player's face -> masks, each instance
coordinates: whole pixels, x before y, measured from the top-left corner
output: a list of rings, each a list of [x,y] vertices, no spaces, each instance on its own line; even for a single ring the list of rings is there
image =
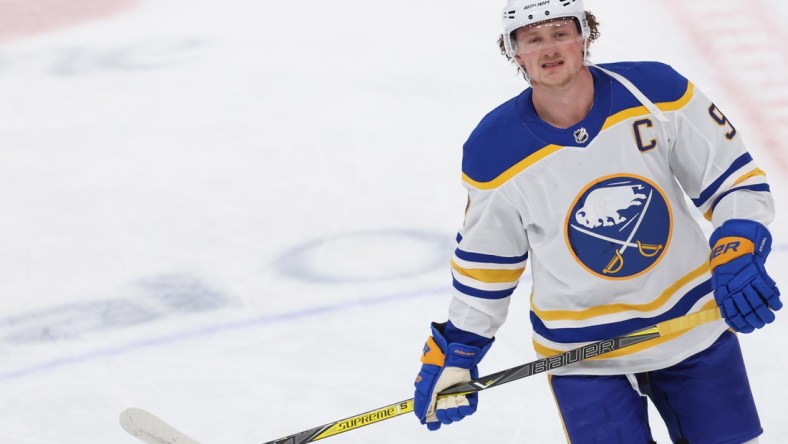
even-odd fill
[[[528,74],[533,85],[553,86],[557,87],[566,85],[583,66],[583,60],[584,44],[583,39],[573,19],[556,19],[520,28],[515,31],[514,42],[516,46],[515,58]]]

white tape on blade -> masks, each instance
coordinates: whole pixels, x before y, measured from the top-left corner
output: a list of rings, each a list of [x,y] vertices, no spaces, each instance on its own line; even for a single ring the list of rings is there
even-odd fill
[[[121,413],[119,419],[121,425],[128,433],[144,442],[148,444],[200,444],[149,412],[145,410],[137,408],[128,408]]]

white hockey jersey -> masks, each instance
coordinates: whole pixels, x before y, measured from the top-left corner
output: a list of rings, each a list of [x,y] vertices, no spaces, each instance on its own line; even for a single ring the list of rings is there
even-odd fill
[[[595,100],[589,116],[569,129],[558,129],[547,124],[535,114],[529,89],[494,110],[483,119],[463,147],[463,182],[469,193],[469,204],[452,261],[454,292],[448,319],[458,328],[490,339],[507,317],[509,302],[528,261],[532,272],[531,315],[534,347],[540,356],[548,356],[595,341],[611,338],[714,305],[708,266],[709,245],[684,195],[717,227],[727,219],[742,218],[769,224],[773,218],[773,203],[764,172],[755,165],[735,127],[716,106],[691,83],[668,66],[647,61],[599,65],[625,77],[663,112],[668,122],[658,121],[624,85],[593,65]],[[721,320],[684,333],[650,341],[553,371],[557,374],[616,374],[648,371],[670,366],[708,347],[727,327]]]

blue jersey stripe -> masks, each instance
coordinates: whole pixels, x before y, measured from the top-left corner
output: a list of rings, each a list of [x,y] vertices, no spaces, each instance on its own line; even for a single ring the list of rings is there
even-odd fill
[[[461,329],[456,326],[449,320],[446,325],[443,333],[447,343],[460,343],[465,345],[469,345],[482,348],[493,341],[493,339],[484,337]]]
[[[464,285],[453,278],[453,287],[464,294],[479,298],[492,300],[503,299],[511,295],[514,291],[516,287],[511,288],[511,289],[495,291],[487,291],[478,289]]]
[[[462,260],[470,262],[500,264],[518,264],[528,259],[528,253],[521,256],[513,257],[507,257],[476,253],[468,252],[457,248],[455,251],[455,255]]]
[[[550,329],[531,311],[530,316],[534,332],[551,341],[561,343],[595,342],[620,336],[645,328],[650,327],[660,322],[687,314],[691,307],[708,294],[712,292],[711,281],[707,280],[695,287],[682,297],[676,305],[666,312],[653,318],[635,318],[614,323],[580,328],[564,328]]]
[[[696,207],[700,207],[708,201],[719,189],[722,185],[724,181],[728,179],[731,175],[745,165],[753,160],[749,153],[745,153],[735,160],[732,164],[723,174],[701,193],[697,199],[692,199],[692,200]]]
[[[762,184],[758,184],[738,187],[727,191],[716,198],[711,208],[712,212],[713,212],[719,202],[726,196],[734,192],[742,190],[747,190],[761,192],[770,192],[770,188],[769,184],[764,183]]]

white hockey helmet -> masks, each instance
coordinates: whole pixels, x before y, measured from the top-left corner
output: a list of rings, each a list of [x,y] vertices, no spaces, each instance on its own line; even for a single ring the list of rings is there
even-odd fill
[[[569,17],[574,18],[578,21],[582,37],[587,40],[591,33],[586,17],[584,5],[582,0],[508,0],[503,10],[503,41],[507,56],[513,59],[515,45],[513,32],[519,28],[548,20]]]

